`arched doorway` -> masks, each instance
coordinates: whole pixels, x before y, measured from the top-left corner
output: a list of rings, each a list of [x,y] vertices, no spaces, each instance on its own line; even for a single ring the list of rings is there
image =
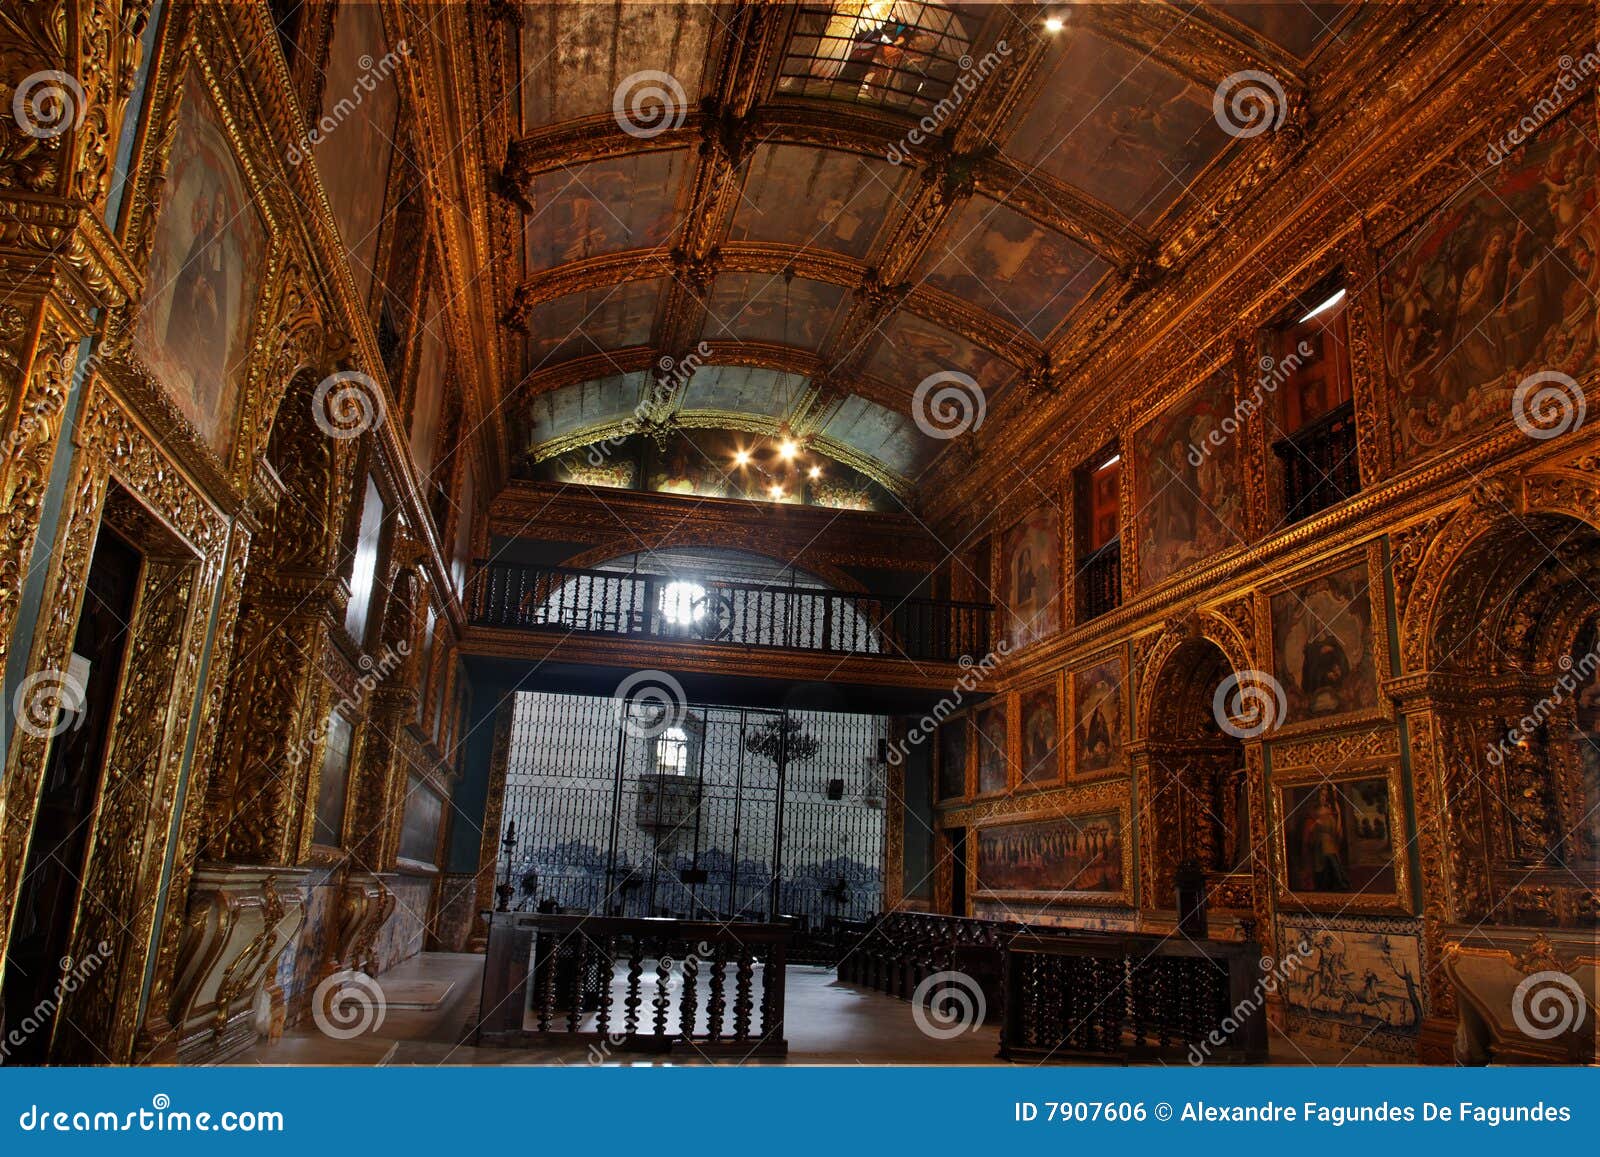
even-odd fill
[[[1203,874],[1208,910],[1214,914],[1255,918],[1250,814],[1253,805],[1242,732],[1218,706],[1219,696],[1226,710],[1230,690],[1238,686],[1234,665],[1220,646],[1206,637],[1185,639],[1165,656],[1155,674],[1145,735],[1136,755],[1140,779],[1142,907],[1162,911],[1176,911],[1179,867],[1190,864]]]
[[[1466,902],[1456,919],[1489,918],[1501,923],[1594,925],[1592,907],[1561,902],[1561,891],[1594,887],[1600,867],[1600,596],[1600,529],[1565,515],[1541,514],[1498,519],[1462,551],[1447,575],[1428,621],[1427,667],[1441,687],[1447,679],[1453,693],[1442,707],[1440,737],[1445,766],[1474,769],[1463,785],[1480,820],[1476,869],[1482,887],[1452,888]]]
[[[1596,886],[1600,883],[1600,599],[1600,529],[1561,512],[1507,513],[1496,511],[1469,508],[1442,532],[1408,592],[1414,601],[1403,620],[1402,648],[1422,672],[1397,696],[1410,735],[1428,953],[1428,1013],[1421,1053],[1426,1060],[1562,1063],[1594,1060]],[[1577,1012],[1553,1023],[1529,1019],[1529,1009],[1569,1006]],[[1552,984],[1561,989],[1553,1006],[1539,995]],[[1570,1000],[1575,987],[1586,999]]]

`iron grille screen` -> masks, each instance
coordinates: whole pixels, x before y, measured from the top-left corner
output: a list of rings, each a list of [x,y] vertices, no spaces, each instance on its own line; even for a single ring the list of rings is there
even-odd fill
[[[964,16],[949,9],[916,3],[871,1],[802,6],[782,66],[778,91],[791,95],[855,101],[923,115],[950,93],[972,41]]]
[[[522,908],[553,902],[562,909],[597,915],[763,920],[792,915],[813,929],[834,917],[863,920],[881,908],[885,770],[878,757],[889,726],[883,717],[825,712],[787,712],[691,704],[669,719],[660,710],[601,697],[519,692],[514,706],[503,817],[516,825],[511,877]]]

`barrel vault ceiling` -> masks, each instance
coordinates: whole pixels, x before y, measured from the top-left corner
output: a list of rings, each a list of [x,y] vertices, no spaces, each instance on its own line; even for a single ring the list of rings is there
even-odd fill
[[[518,50],[496,186],[498,238],[492,280],[504,378],[504,415],[512,467],[640,429],[719,427],[798,437],[907,497],[946,442],[918,426],[917,386],[935,374],[967,374],[990,406],[1010,392],[1042,388],[1151,280],[1185,257],[1214,219],[1213,205],[1263,142],[1225,132],[1212,101],[1223,78],[1252,69],[1276,79],[1292,108],[1350,30],[1344,4],[1274,2],[936,6],[898,2],[683,4],[621,2],[524,5],[509,14]]]

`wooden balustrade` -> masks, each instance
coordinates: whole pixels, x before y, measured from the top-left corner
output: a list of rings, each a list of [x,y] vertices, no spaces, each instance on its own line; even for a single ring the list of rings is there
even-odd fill
[[[487,913],[490,925],[476,1041],[486,1047],[574,1046],[604,1059],[614,1052],[650,1052],[733,1058],[784,1056],[785,973],[789,930],[785,925],[509,912]]]
[[[922,913],[896,912],[856,927],[856,940],[840,960],[839,979],[911,1000],[924,980],[940,972],[963,972],[983,993],[988,1018],[1000,1022],[1000,1058],[1037,1060],[1182,1058],[1197,1062],[1255,1062],[1267,1059],[1266,990],[1259,972],[1260,946],[1251,942],[1194,941],[1184,937],[1058,929]]]
[[[629,636],[943,662],[982,658],[990,650],[993,609],[989,604],[852,593],[798,586],[745,583],[703,578],[479,561],[474,568],[466,604],[471,623],[477,626]]]
[[[1302,520],[1351,498],[1360,491],[1360,477],[1353,403],[1347,402],[1293,434],[1274,443],[1272,449],[1280,461],[1283,473],[1285,523],[1293,523]]]

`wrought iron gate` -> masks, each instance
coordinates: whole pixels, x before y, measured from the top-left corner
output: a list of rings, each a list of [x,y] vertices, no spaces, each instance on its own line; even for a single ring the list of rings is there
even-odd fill
[[[551,900],[562,908],[603,915],[764,920],[787,914],[814,928],[830,917],[864,919],[881,908],[886,720],[875,716],[692,705],[672,715],[609,698],[522,692],[515,703],[503,817],[516,826],[510,877],[521,907]]]

